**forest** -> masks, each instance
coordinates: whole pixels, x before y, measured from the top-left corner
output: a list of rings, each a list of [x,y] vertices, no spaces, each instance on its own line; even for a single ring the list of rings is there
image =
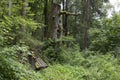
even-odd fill
[[[0,0],[0,80],[120,80],[120,22],[120,11],[118,12],[115,11],[114,5],[111,4],[109,0]]]

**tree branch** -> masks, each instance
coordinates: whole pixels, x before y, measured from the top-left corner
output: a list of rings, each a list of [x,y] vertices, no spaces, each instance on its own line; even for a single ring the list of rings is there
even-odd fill
[[[60,14],[61,15],[70,15],[77,16],[82,14],[79,13],[73,13],[65,11],[61,11]]]

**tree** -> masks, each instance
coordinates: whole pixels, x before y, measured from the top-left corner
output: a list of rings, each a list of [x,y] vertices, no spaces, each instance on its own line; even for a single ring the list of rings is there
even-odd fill
[[[118,52],[118,50],[120,46],[119,47],[120,43],[119,41],[120,39],[119,34],[120,26],[119,28],[120,23],[119,25],[120,19],[120,15],[116,14],[114,14],[113,17],[109,18],[107,18],[103,20],[100,22],[98,20],[96,27],[99,23],[99,27],[97,27],[99,28],[95,27],[89,30],[91,40],[90,43],[91,41],[90,48],[91,50],[98,51],[105,53],[111,51],[115,52],[114,54],[115,56],[119,55]],[[101,23],[102,21],[102,25]]]
[[[68,5],[68,11],[76,13],[80,13],[80,15],[76,16],[69,16],[68,19],[68,25],[69,31],[68,31],[70,35],[73,35],[76,40],[80,45],[80,48],[83,49],[87,48],[89,45],[89,37],[88,30],[92,27],[94,20],[96,20],[98,18],[105,17],[106,13],[105,7],[104,9],[103,6],[104,1],[99,0],[100,1],[96,0],[78,0],[80,1],[76,0],[71,0]],[[81,3],[78,5],[76,4]],[[107,0],[105,1],[106,3],[107,1]]]
[[[8,14],[10,17],[12,13],[11,10],[12,6],[12,2],[13,1],[9,0],[9,8],[8,6],[9,10]]]
[[[62,15],[63,19],[62,18],[63,22],[62,20],[63,27],[63,32],[66,37],[68,34],[68,14],[64,14]],[[63,6],[63,11],[68,11],[68,0],[63,0],[62,4]]]
[[[60,23],[59,25],[60,19],[60,14],[61,6],[59,4],[53,3],[50,10],[51,10],[50,13],[49,17],[48,26],[47,38],[50,38],[56,40],[58,37],[58,33],[59,27]]]

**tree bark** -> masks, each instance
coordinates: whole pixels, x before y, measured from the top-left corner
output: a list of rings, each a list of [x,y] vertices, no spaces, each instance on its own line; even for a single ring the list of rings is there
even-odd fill
[[[49,16],[48,27],[47,34],[47,38],[50,38],[56,40],[58,38],[58,34],[60,22],[60,14],[61,6],[59,4],[53,3],[51,9],[50,15]]]
[[[64,27],[65,25],[65,16],[66,15],[62,14],[62,19],[63,31],[63,35],[65,31]],[[62,0],[63,10],[61,11],[65,12],[65,0]],[[60,12],[60,14],[61,14],[61,13]]]
[[[65,30],[65,36],[69,35],[68,34],[68,15],[65,15],[65,22],[64,26]],[[66,11],[68,11],[68,0],[66,0]]]
[[[47,35],[46,36],[48,24],[48,0],[45,0],[44,3],[44,11],[45,23],[44,33],[44,37],[48,36]]]
[[[23,0],[24,3],[23,8],[23,17],[26,18],[27,17],[27,13],[28,1],[27,0]],[[25,26],[22,26],[22,31],[25,32],[26,32]]]
[[[63,22],[62,21],[63,25],[63,32],[66,37],[68,33],[68,29],[67,25],[68,23],[67,22],[68,18],[68,14],[64,14],[62,15],[63,19],[62,18]],[[68,11],[68,0],[64,1],[66,0],[63,0],[63,12],[66,11]]]
[[[88,39],[89,41],[88,36],[88,30],[90,27],[90,18],[91,14],[89,13],[91,13],[90,8],[91,10],[90,0],[86,0],[86,5],[85,18],[85,25],[84,38],[84,49],[87,49],[88,47]]]
[[[9,5],[8,6],[9,10],[8,15],[11,16],[12,12],[11,10],[12,6],[12,2],[13,1],[9,0]]]

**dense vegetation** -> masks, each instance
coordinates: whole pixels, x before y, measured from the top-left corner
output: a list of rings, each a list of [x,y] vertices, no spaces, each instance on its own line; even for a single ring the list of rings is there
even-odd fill
[[[107,0],[69,0],[71,1],[65,0],[0,0],[0,80],[120,80],[120,52],[120,15],[117,13],[112,14],[112,17],[107,18],[107,12],[109,8],[112,8]],[[48,67],[43,69],[35,69],[29,64],[28,55],[32,55],[37,52],[37,57],[43,59],[48,65]],[[56,14],[52,13],[53,7],[51,10],[52,4],[57,5],[61,3],[63,8],[61,11],[61,17]],[[58,24],[59,22],[59,28],[56,32],[56,27],[52,27]],[[38,67],[36,61],[34,66]],[[54,16],[50,17],[54,14]],[[53,18],[55,18],[55,22]],[[56,20],[60,19],[60,21]],[[60,8],[55,8],[58,9]]]

